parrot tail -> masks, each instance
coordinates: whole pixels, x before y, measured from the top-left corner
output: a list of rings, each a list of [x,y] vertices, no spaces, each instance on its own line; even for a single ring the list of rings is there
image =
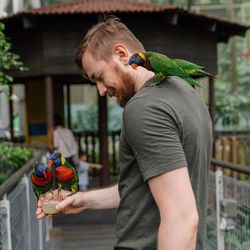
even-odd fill
[[[200,76],[206,76],[210,77],[214,79],[219,79],[217,77],[209,73],[204,70],[201,69],[199,70]]]
[[[184,80],[191,85],[193,85],[204,89],[205,88],[204,85],[195,80],[190,77],[183,77]]]

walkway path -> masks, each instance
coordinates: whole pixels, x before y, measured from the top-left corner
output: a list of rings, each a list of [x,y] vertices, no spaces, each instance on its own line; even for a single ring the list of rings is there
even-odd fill
[[[46,250],[112,250],[114,245],[115,239],[115,210],[97,210],[93,211],[86,211],[80,214],[76,215],[62,215],[58,216],[53,219],[53,228],[50,232],[50,241],[48,246]]]

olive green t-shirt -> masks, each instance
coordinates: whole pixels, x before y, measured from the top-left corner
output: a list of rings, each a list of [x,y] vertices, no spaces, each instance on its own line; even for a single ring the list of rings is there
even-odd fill
[[[123,115],[123,127],[120,138],[120,174],[118,186],[121,200],[117,213],[117,241],[115,249],[152,250],[157,249],[157,237],[160,220],[159,210],[153,198],[147,182],[149,179],[175,169],[187,166],[193,190],[195,195],[199,216],[199,224],[196,250],[204,250],[204,240],[206,236],[206,211],[207,189],[208,171],[210,162],[212,139],[212,129],[210,117],[206,106],[204,103],[189,84],[177,77],[172,77],[162,82],[160,86],[154,86],[153,78],[146,82],[144,86],[134,95],[124,108]],[[169,191],[164,189],[163,194]]]

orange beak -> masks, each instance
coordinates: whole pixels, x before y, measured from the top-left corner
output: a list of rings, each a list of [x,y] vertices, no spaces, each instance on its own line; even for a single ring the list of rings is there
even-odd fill
[[[131,66],[135,71],[137,69],[138,65],[136,64],[131,64]]]

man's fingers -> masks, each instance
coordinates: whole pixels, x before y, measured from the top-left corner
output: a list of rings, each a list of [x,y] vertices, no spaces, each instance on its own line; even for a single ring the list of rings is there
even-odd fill
[[[37,220],[38,219],[42,219],[47,215],[43,212],[39,213],[36,213]]]
[[[60,202],[60,203],[56,205],[56,210],[61,211],[66,207],[70,205],[72,205],[72,204],[74,201],[74,197],[70,196],[71,197],[68,197],[64,200]]]
[[[36,211],[36,215],[38,215],[42,213],[43,212],[42,208],[38,207]]]

